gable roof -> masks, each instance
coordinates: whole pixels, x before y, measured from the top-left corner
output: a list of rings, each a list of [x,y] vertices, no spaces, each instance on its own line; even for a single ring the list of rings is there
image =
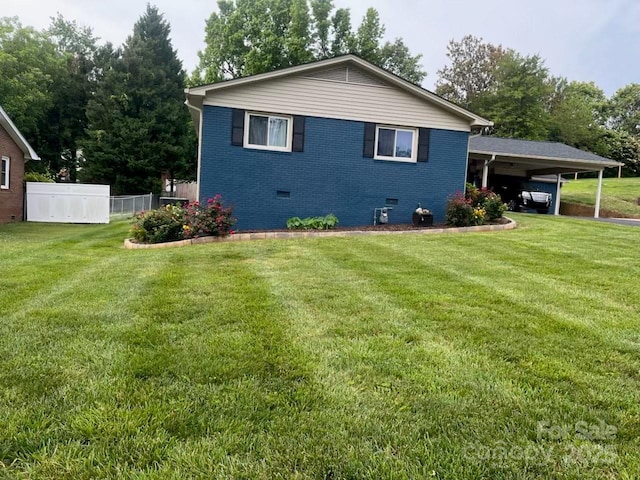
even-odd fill
[[[20,132],[0,105],[0,124],[23,152],[25,160],[40,160],[40,158]]]
[[[619,163],[610,159],[557,142],[525,140],[521,139],[504,138],[492,136],[471,136],[469,142],[469,153],[492,155],[493,154],[508,157],[528,158],[544,160],[563,160],[584,163],[589,163],[599,167],[618,167]]]
[[[448,101],[432,92],[412,83],[353,54],[341,56],[268,72],[185,89],[188,103],[190,97],[204,97],[207,93],[249,84],[305,73],[309,73],[316,70],[348,64],[354,64],[367,73],[412,94],[421,99],[436,105],[451,113],[468,121],[471,126],[492,126],[492,122]]]

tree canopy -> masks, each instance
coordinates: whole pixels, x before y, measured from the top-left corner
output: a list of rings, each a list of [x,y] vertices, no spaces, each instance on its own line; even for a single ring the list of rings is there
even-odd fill
[[[17,18],[1,18],[0,24],[0,103],[17,126],[43,158],[55,158],[59,153],[57,124],[50,122],[50,117],[55,115],[61,83],[65,80],[66,66],[65,59],[58,54],[55,44],[49,36],[30,27],[23,27]]]
[[[194,134],[184,102],[185,73],[169,38],[170,27],[155,7],[148,6],[146,11],[134,26],[133,32],[121,50],[108,48],[103,54],[100,77],[95,94],[86,107],[89,124],[86,140],[82,144],[85,161],[80,175],[83,180],[111,184],[116,194],[158,192],[162,173],[167,172],[172,176],[184,176],[194,167],[195,157],[192,138]]]
[[[200,61],[190,80],[191,84],[212,83],[228,78],[236,78],[301,64],[317,59],[321,59],[349,53],[353,53],[414,83],[421,83],[426,75],[419,62],[422,55],[413,56],[401,39],[383,43],[385,28],[376,9],[369,8],[356,31],[352,28],[350,10],[343,8],[335,10],[331,0],[270,0],[218,0],[218,12],[213,12],[206,22],[205,33],[205,49],[199,53]]]
[[[511,49],[485,42],[480,38],[469,35],[458,41],[452,40],[447,48],[450,63],[438,71],[439,78],[436,83],[436,92],[445,98],[492,120],[496,126],[489,132],[500,136],[538,140],[558,141],[625,163],[627,174],[637,174],[640,161],[639,139],[640,135],[640,84],[630,84],[620,89],[608,100],[603,91],[592,82],[578,82],[552,76],[539,55],[525,56]]]
[[[56,175],[63,170],[70,173],[63,180],[75,182],[77,165],[83,167],[77,176],[85,181],[110,183],[117,194],[158,191],[161,172],[188,179],[194,174],[196,142],[188,112],[183,104],[186,75],[170,41],[170,26],[156,8],[149,5],[122,48],[96,38],[91,28],[57,15],[43,32],[21,24],[17,18],[0,18],[0,103],[44,161],[28,163],[28,167]],[[494,121],[493,133],[503,136],[558,141],[625,163],[625,174],[640,175],[640,83],[623,86],[609,98],[594,82],[573,81],[553,76],[539,55],[529,55],[468,35],[459,40],[452,40],[447,47],[448,64],[439,69],[435,93]],[[335,8],[332,0],[219,0],[217,10],[206,20],[205,49],[199,53],[199,64],[190,79],[191,83],[215,82],[349,53],[353,53],[418,85],[426,75],[420,64],[421,55],[413,55],[401,38],[385,41],[385,26],[375,8],[368,9],[358,25],[353,25],[349,8]]]
[[[633,83],[619,89],[613,96],[611,100],[610,107],[611,123],[613,127],[619,130],[627,132],[628,134],[640,139],[640,83]]]

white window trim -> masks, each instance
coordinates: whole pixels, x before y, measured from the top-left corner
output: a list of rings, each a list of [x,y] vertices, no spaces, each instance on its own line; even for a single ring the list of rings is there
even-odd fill
[[[245,123],[243,143],[243,147],[253,149],[273,151],[290,152],[292,151],[293,126],[293,117],[286,115],[265,113],[263,112],[247,112],[245,114]],[[260,116],[270,118],[278,118],[287,120],[287,135],[286,146],[284,147],[249,144],[250,116]]]
[[[10,158],[6,156],[2,156],[1,161],[2,163],[6,162],[6,167],[5,182],[0,185],[0,189],[9,189],[10,187]],[[0,167],[1,169],[1,164]]]
[[[410,163],[417,163],[418,132],[418,128],[410,128],[387,125],[376,125],[375,141],[374,148],[374,159],[396,161]],[[397,131],[404,131],[413,133],[412,150],[412,154],[410,158],[404,157],[395,157],[395,140],[394,143],[394,156],[384,156],[378,154],[378,144],[379,130],[381,129],[389,129]]]

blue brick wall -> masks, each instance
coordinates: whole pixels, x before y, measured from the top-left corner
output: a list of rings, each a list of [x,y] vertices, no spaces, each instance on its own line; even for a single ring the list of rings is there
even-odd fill
[[[200,191],[201,202],[219,192],[223,197],[223,203],[234,205],[234,214],[238,219],[237,228],[243,230],[252,229],[285,228],[287,219],[294,216],[305,217],[335,213],[342,226],[372,225],[374,208],[384,206],[387,198],[399,199],[390,215],[390,223],[410,223],[412,214],[419,202],[433,211],[435,222],[444,222],[447,197],[463,190],[466,170],[468,133],[436,129],[432,130],[429,151],[429,161],[425,163],[408,163],[376,160],[363,157],[364,122],[306,117],[304,152],[278,152],[248,149],[231,145],[232,109],[205,105],[203,115]],[[277,198],[276,191],[290,192],[290,198]]]

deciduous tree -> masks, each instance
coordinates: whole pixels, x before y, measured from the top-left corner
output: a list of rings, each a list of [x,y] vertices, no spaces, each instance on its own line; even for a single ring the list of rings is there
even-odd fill
[[[30,162],[29,166],[46,166],[46,160],[55,159],[59,154],[59,146],[57,140],[57,124],[50,122],[49,117],[56,104],[55,87],[65,80],[66,70],[64,58],[57,53],[56,46],[46,34],[29,27],[23,27],[17,18],[1,18],[0,26],[0,103],[23,134],[36,150],[45,162]]]
[[[358,29],[353,33],[349,8],[337,9],[332,16],[333,5],[330,0],[310,0],[311,8],[306,0],[218,0],[218,12],[212,13],[206,23],[205,49],[199,53],[200,61],[190,80],[191,84],[216,82],[226,78],[233,78],[267,72],[279,68],[297,65],[313,60],[350,53],[354,53],[375,64],[386,68],[408,80],[418,84],[426,76],[419,63],[421,55],[411,56],[408,47],[399,39],[381,44],[385,29],[376,10],[372,8],[368,9]]]
[[[437,72],[439,77],[436,83],[436,93],[466,108],[473,110],[477,107],[476,103],[483,96],[496,91],[499,63],[508,52],[500,45],[496,46],[490,43],[485,43],[482,38],[467,35],[459,41],[451,40],[447,47],[447,55],[451,63]]]
[[[610,104],[611,123],[613,127],[618,130],[623,131],[640,139],[640,83],[632,83],[618,90],[611,99]]]
[[[607,102],[604,92],[592,82],[568,82],[563,79],[556,81],[557,86],[550,110],[549,139],[555,141],[559,141],[578,148],[592,151],[596,151],[596,145],[603,132],[606,122],[605,113]]]
[[[63,58],[67,73],[53,86],[54,101],[55,105],[49,116],[50,123],[56,126],[52,133],[51,143],[56,143],[58,152],[55,158],[50,159],[50,168],[55,173],[62,169],[69,171],[70,180],[75,181],[79,144],[84,137],[87,126],[86,107],[95,89],[95,67],[94,58],[97,48],[97,39],[90,28],[68,20],[58,14],[52,21],[47,33],[56,46],[59,55]]]

